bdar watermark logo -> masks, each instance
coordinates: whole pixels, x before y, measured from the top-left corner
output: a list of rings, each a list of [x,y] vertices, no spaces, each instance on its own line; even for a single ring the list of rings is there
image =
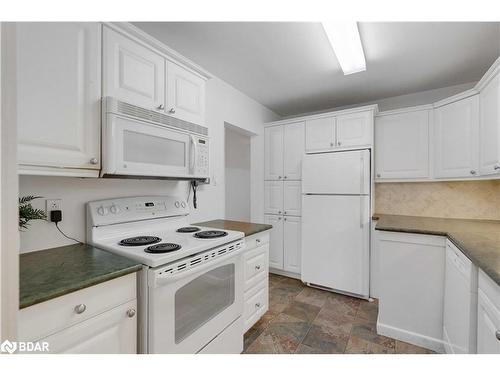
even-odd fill
[[[18,342],[14,342],[6,340],[0,344],[0,352],[5,353],[12,354],[16,352],[19,353],[42,352],[49,352],[49,342],[24,342],[22,341]]]

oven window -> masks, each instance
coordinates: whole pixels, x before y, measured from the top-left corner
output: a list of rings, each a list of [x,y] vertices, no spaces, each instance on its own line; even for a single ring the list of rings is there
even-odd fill
[[[206,272],[206,273],[193,280],[178,290],[175,295],[175,343],[178,344],[204,324],[234,303],[235,297],[235,264],[228,264]]]
[[[126,130],[124,132],[124,161],[130,162],[150,164],[157,164],[167,166],[186,167],[185,153],[186,143],[181,141],[144,134]]]

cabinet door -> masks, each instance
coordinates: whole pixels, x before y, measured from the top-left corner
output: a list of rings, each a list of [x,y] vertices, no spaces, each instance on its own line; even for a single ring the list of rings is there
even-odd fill
[[[486,174],[493,174],[500,173],[500,73],[497,74],[479,94],[480,106],[480,171],[481,175]]]
[[[101,27],[98,23],[41,23],[16,23],[17,43],[17,78],[18,161],[24,165],[92,169],[100,169],[100,135],[101,61],[100,33]]]
[[[283,182],[279,181],[265,181],[264,213],[269,214],[278,214],[276,215],[282,214],[283,210]]]
[[[281,180],[283,176],[283,127],[281,126],[266,127],[264,131],[265,143],[265,180]]]
[[[300,122],[283,126],[284,161],[284,165],[283,178],[289,180],[301,180],[301,175],[302,159],[304,152],[304,122]]]
[[[478,316],[477,339],[477,354],[500,354],[500,313],[479,288],[478,299]]]
[[[435,125],[435,176],[439,178],[456,177],[471,177],[477,175],[478,165],[478,151],[479,105],[478,95],[470,97],[438,108],[434,111]]]
[[[165,107],[165,58],[140,44],[104,26],[103,47],[103,96],[111,96],[131,104],[158,110]]]
[[[285,215],[300,216],[301,212],[301,181],[285,181],[283,184],[283,214]]]
[[[336,121],[336,139],[338,148],[339,147],[360,146],[371,145],[372,143],[373,114],[371,110],[366,112],[362,112],[337,116]]]
[[[127,303],[68,328],[41,340],[49,343],[49,347],[50,353],[93,354],[132,354],[137,353],[137,308],[136,300]],[[129,317],[132,311],[134,315]]]
[[[264,218],[265,223],[273,226],[270,233],[269,252],[269,267],[281,270],[283,269],[283,223],[282,216],[274,215],[265,215]]]
[[[167,105],[166,110],[169,115],[186,121],[198,124],[204,124],[205,110],[205,81],[204,79],[172,62],[167,62]]]
[[[301,266],[301,221],[300,217],[284,217],[283,243],[284,263],[284,270],[300,274]]]
[[[423,110],[398,114],[382,116],[376,119],[375,132],[375,161],[376,179],[383,179],[429,178],[429,110]]]
[[[335,137],[335,117],[329,117],[327,118],[323,118],[311,120],[306,121],[305,127],[306,129],[306,151],[314,151],[329,150],[335,147],[336,142]]]

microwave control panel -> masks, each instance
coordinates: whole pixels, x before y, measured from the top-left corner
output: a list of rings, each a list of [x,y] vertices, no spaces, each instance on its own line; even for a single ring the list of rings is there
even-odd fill
[[[195,174],[201,176],[209,176],[209,146],[208,139],[198,138],[196,139],[197,145],[196,143],[197,151],[197,158],[196,163]]]

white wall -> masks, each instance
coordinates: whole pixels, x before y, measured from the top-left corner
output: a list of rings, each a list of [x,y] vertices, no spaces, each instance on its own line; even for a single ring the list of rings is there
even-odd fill
[[[225,125],[225,203],[225,217],[232,220],[249,221],[251,216],[250,207],[250,172],[251,162],[250,153],[251,135],[236,131],[231,126]]]
[[[206,123],[209,128],[210,141],[211,185],[200,185],[198,192],[198,210],[192,210],[191,222],[213,219],[225,218],[225,191],[224,122],[235,124],[245,130],[259,135],[263,134],[263,123],[280,118],[276,114],[219,79],[213,78],[207,82]],[[20,195],[34,194],[50,198],[61,198],[63,207],[63,221],[59,225],[67,234],[81,240],[85,240],[85,211],[84,206],[87,201],[115,197],[148,194],[167,194],[187,197],[188,189],[188,182],[117,179],[88,179],[61,177],[21,176],[19,180]],[[33,251],[73,243],[59,234],[52,223],[35,220],[27,231],[21,233],[21,252]],[[263,195],[264,164],[263,157],[263,136],[252,137],[250,148],[251,152],[250,181],[251,200],[258,203]],[[263,215],[263,207],[256,203],[251,213],[252,220]],[[43,201],[38,201],[37,205],[43,208]]]

